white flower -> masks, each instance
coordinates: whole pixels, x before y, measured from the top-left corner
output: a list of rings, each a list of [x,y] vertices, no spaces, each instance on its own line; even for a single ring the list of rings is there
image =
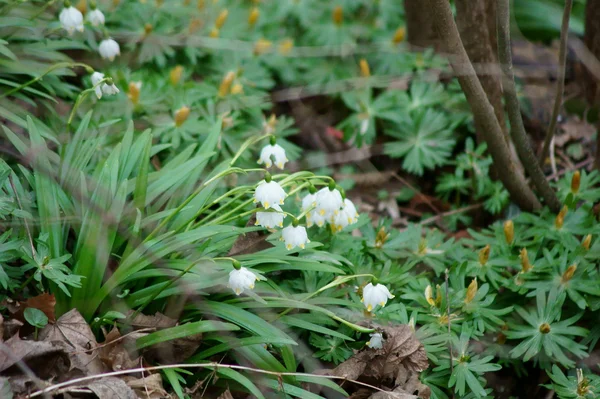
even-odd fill
[[[253,272],[242,266],[239,270],[235,269],[229,273],[229,281],[228,285],[238,296],[245,290],[254,289],[255,283],[259,279]]]
[[[295,226],[290,225],[282,230],[282,235],[281,240],[285,241],[285,245],[288,250],[290,250],[296,247],[301,247],[299,248],[304,249],[306,244],[310,242],[307,236],[306,228],[302,226],[293,227]]]
[[[283,227],[283,221],[286,216],[282,211],[281,206],[274,204],[270,207],[278,212],[256,212],[256,221],[255,225],[259,225],[263,227],[268,228]]]
[[[319,214],[314,208],[316,205],[316,201],[317,195],[309,193],[303,198],[301,208],[302,211],[305,212],[312,208],[306,215],[307,227],[311,227],[315,224],[320,227],[322,227],[326,220],[324,216]]]
[[[369,126],[369,119],[367,118],[361,121],[360,127],[360,131],[361,135],[363,135],[367,133]]]
[[[117,55],[120,55],[120,49],[119,45],[116,41],[111,38],[105,39],[100,43],[99,50],[100,55],[104,59],[108,59],[111,61],[113,61]]]
[[[273,181],[267,182],[263,179],[258,185],[255,191],[254,196],[254,203],[260,202],[266,210],[275,205],[282,205],[287,195],[281,186],[277,182]]]
[[[334,231],[340,231],[348,225],[356,223],[358,220],[358,213],[355,206],[349,199],[345,199],[344,204],[342,208],[339,212],[334,218],[333,227]]]
[[[264,162],[266,168],[270,168],[272,165],[272,156],[275,161],[275,165],[280,169],[284,168],[286,162],[288,162],[284,148],[277,144],[273,145],[269,144],[262,149],[259,157],[258,164],[263,164]]]
[[[100,99],[102,96],[102,84],[98,84],[104,79],[104,74],[103,74],[99,72],[93,72],[91,76],[91,81],[94,87],[97,98]]]
[[[70,7],[63,8],[59,15],[59,19],[62,26],[68,33],[70,36],[76,30],[82,33],[84,29],[83,20],[83,16],[81,12],[75,7],[69,6]]]
[[[386,286],[382,284],[378,284],[374,285],[370,283],[363,288],[363,297],[362,301],[369,312],[370,312],[378,306],[384,307],[388,300],[394,298],[394,295],[391,294]]]
[[[328,221],[332,221],[334,217],[338,214],[340,209],[343,205],[343,200],[340,192],[336,189],[330,190],[329,187],[325,187],[317,192],[316,197],[316,211]]]
[[[365,344],[369,347],[375,349],[381,349],[383,346],[383,337],[381,333],[374,333],[370,334],[370,340]]]
[[[88,21],[94,26],[104,25],[105,21],[105,17],[103,13],[98,8],[91,10],[87,16]]]
[[[106,83],[102,85],[102,90],[104,94],[110,95],[114,95],[119,93],[121,91],[113,84],[106,84]]]

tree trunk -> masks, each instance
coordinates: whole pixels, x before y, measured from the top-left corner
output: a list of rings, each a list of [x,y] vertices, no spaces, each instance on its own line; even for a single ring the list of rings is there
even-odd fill
[[[585,16],[585,24],[584,43],[590,52],[596,59],[600,60],[600,0],[588,0],[586,5]],[[592,105],[600,105],[600,82],[587,68],[583,67],[581,82],[587,101]],[[597,126],[598,131],[597,136],[595,164],[596,168],[600,170],[600,121],[598,121]]]
[[[406,21],[407,38],[408,42],[418,50],[428,47],[435,47],[437,44],[437,36],[434,28],[433,21],[429,14],[425,1],[421,0],[404,0],[404,4]]]

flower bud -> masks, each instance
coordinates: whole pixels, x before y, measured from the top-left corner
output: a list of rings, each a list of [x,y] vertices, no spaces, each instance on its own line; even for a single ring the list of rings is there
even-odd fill
[[[477,280],[475,277],[469,285],[467,289],[466,297],[464,302],[467,304],[471,302],[475,297],[477,293],[478,289],[478,285]]]
[[[243,85],[239,83],[235,83],[231,88],[231,94],[235,95],[236,94],[242,94],[243,92]]]
[[[479,251],[479,263],[483,266],[486,264],[489,258],[491,248],[489,244],[487,245]]]
[[[184,70],[182,66],[178,65],[176,66],[170,70],[169,77],[170,83],[174,86],[178,84],[182,76]]]
[[[385,227],[382,226],[378,231],[376,236],[375,243],[375,247],[377,248],[381,248],[385,243],[390,236],[387,232],[386,233]]]
[[[504,233],[506,241],[509,245],[513,243],[514,237],[514,224],[512,220],[508,220],[504,222],[503,230],[504,228]]]
[[[287,38],[280,42],[279,47],[279,52],[283,55],[287,55],[293,49],[294,45],[294,43],[292,39]]]
[[[366,78],[371,76],[370,69],[368,62],[364,58],[359,61],[360,71],[361,76]]]
[[[233,82],[236,76],[236,73],[232,71],[229,71],[225,76],[221,82],[220,86],[219,87],[218,96],[220,97],[224,97],[230,93],[230,90]]]
[[[260,38],[256,43],[255,43],[253,51],[254,55],[260,55],[266,53],[272,46],[272,42],[268,40]]]
[[[87,11],[87,1],[85,0],[79,0],[75,7],[77,9],[83,14],[85,14]]]
[[[405,37],[405,28],[403,27],[399,27],[395,32],[392,40],[393,44],[397,45],[398,44],[404,41]]]
[[[188,30],[189,34],[193,34],[199,30],[203,25],[203,23],[202,19],[198,18],[192,18],[190,22],[188,28]]]
[[[580,188],[580,182],[581,178],[580,173],[579,171],[575,171],[572,177],[571,184],[571,191],[573,194],[577,194]]]
[[[343,23],[343,10],[341,6],[336,6],[333,11],[332,15],[332,19],[335,24],[339,26],[340,25]]]
[[[563,206],[563,207],[555,219],[555,225],[556,229],[560,229],[562,228],[564,223],[564,219],[568,211],[568,207],[567,206]]]
[[[190,108],[186,106],[183,106],[175,112],[174,120],[177,127],[179,127],[188,119],[190,112]]]
[[[133,82],[133,81],[128,83],[128,97],[130,100],[134,105],[138,105],[141,89],[141,82]]]
[[[571,280],[577,268],[576,264],[570,265],[567,269],[563,274],[561,278],[561,281],[563,284]]]
[[[215,22],[215,27],[218,29],[222,28],[228,17],[228,11],[227,9],[223,9],[219,14]]]
[[[147,36],[152,33],[153,29],[153,25],[150,23],[146,23],[144,26],[144,36]]]
[[[252,8],[248,17],[248,25],[252,26],[251,27],[255,25],[259,17],[260,13],[258,8],[257,7],[253,7],[255,8]]]
[[[435,306],[435,301],[433,298],[433,291],[431,285],[428,285],[425,290],[424,293],[425,298],[429,305],[434,306]]]
[[[540,325],[539,330],[542,334],[548,334],[551,330],[551,328],[549,324],[548,323],[544,323]]]
[[[219,36],[219,29],[217,28],[212,28],[209,34],[209,37],[212,38],[218,38]]]
[[[522,272],[523,273],[525,273],[532,269],[533,267],[530,262],[528,258],[528,254],[526,248],[522,248],[522,249],[519,256],[521,260]]]
[[[584,239],[582,242],[582,246],[585,250],[589,250],[591,245],[591,241],[592,237],[591,234],[588,234]]]

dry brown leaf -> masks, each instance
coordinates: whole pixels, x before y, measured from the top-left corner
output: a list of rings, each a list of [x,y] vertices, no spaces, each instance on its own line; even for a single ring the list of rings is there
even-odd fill
[[[563,147],[568,142],[572,140],[586,139],[591,140],[591,138],[595,132],[595,127],[591,124],[581,120],[578,116],[570,116],[566,121],[560,124],[560,127],[563,133],[555,136],[555,144],[559,147]]]
[[[4,371],[21,361],[25,362],[29,368],[35,371],[41,366],[42,371],[47,371],[54,370],[53,364],[59,365],[62,372],[68,370],[68,359],[66,352],[68,347],[61,342],[35,341],[22,340],[17,333],[4,343],[4,350],[8,351],[9,355],[0,356],[0,372]]]
[[[56,321],[55,310],[56,300],[53,294],[44,293],[30,298],[23,302],[19,302],[17,306],[16,311],[13,316],[14,318],[19,320],[25,322],[24,318],[23,313],[26,308],[33,308],[41,310],[48,318],[50,322]]]
[[[79,386],[79,388],[86,388],[90,390],[100,399],[138,399],[138,397],[134,391],[127,384],[124,380],[114,377],[105,377],[90,383],[84,386]]]
[[[140,313],[132,320],[130,324],[135,329],[150,328],[161,329],[173,327],[177,325],[177,320],[171,318],[157,311],[153,316],[145,315]],[[133,310],[126,316],[131,317]]]
[[[106,334],[104,343],[98,349],[99,356],[104,364],[114,371],[136,368],[139,364],[139,356],[135,346],[135,342],[131,342],[131,340],[123,339],[118,329],[115,327],[107,334]],[[135,334],[139,337],[147,334]]]
[[[256,252],[273,246],[265,239],[269,236],[261,231],[253,231],[239,235],[230,250],[228,256],[247,254]],[[256,221],[256,217],[254,213],[247,222],[246,227],[253,227]]]
[[[222,393],[217,399],[234,399],[228,388],[227,390]]]
[[[86,321],[76,309],[72,310],[62,315],[55,323],[47,325],[40,333],[40,341],[53,341],[65,343],[69,350],[69,358],[71,362],[71,369],[77,369],[81,371],[86,375],[99,374],[105,372],[105,368],[94,349],[97,345],[95,337]]]
[[[10,339],[13,336],[18,333],[20,328],[23,326],[23,322],[20,321],[15,319],[11,319],[9,320],[5,320],[3,323],[3,334],[0,338],[0,342]]]
[[[200,345],[202,338],[202,334],[196,334],[185,337],[159,343],[145,350],[144,351],[144,358],[150,362],[155,363],[170,364],[182,362],[194,354]]]
[[[128,376],[123,378],[126,382],[128,386],[134,390],[138,397],[146,399],[157,399],[172,398],[164,389],[160,374],[152,374],[141,378],[137,378]]]

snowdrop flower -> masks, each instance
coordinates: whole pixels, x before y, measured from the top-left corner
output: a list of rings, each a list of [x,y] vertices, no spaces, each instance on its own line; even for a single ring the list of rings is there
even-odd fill
[[[329,186],[322,189],[317,192],[316,199],[316,210],[320,215],[325,217],[327,221],[332,221],[334,217],[338,214],[340,209],[343,205],[343,201],[341,193],[335,188],[335,184],[333,181]]]
[[[374,283],[376,284],[370,283],[363,288],[363,297],[362,301],[369,312],[370,312],[378,306],[384,307],[388,300],[394,298],[394,295],[391,294],[386,286],[382,284]]]
[[[290,250],[296,247],[301,247],[299,248],[304,249],[306,244],[310,242],[307,236],[306,228],[302,226],[294,226],[294,222],[293,224],[288,226],[282,230],[282,235],[281,240],[285,241],[285,245],[288,250]]]
[[[72,35],[75,30],[77,30],[82,33],[84,29],[83,20],[83,16],[81,12],[76,8],[70,5],[70,2],[65,2],[65,8],[60,12],[59,17],[60,22],[63,28],[67,31],[69,35]]]
[[[369,347],[375,349],[382,349],[383,345],[383,337],[381,333],[374,333],[370,334],[370,340],[365,344]]]
[[[95,8],[91,10],[87,16],[88,21],[95,27],[96,27],[100,25],[104,25],[105,21],[105,17],[103,13],[99,9]]]
[[[284,148],[277,144],[269,144],[262,149],[259,157],[258,164],[265,164],[265,168],[270,168],[273,164],[271,156],[275,161],[275,165],[280,169],[284,168],[286,162],[288,162]]]
[[[107,95],[114,95],[119,93],[120,91],[112,81],[109,82],[102,85],[102,92]]]
[[[301,210],[304,212],[309,211],[306,214],[307,227],[311,227],[315,224],[320,227],[321,227],[325,224],[326,220],[324,216],[319,214],[314,208],[316,204],[317,195],[314,193],[309,193],[304,197],[302,201]],[[311,192],[315,188],[311,187]],[[309,209],[313,208],[312,210]]]
[[[344,204],[342,208],[339,212],[334,218],[334,221],[332,226],[334,231],[340,231],[348,225],[356,223],[358,220],[358,213],[355,206],[349,199],[345,199]]]
[[[281,186],[276,182],[271,180],[271,176],[267,175],[264,180],[261,181],[256,188],[254,195],[254,203],[260,202],[266,210],[275,205],[282,205],[287,195]]]
[[[118,43],[112,38],[108,38],[101,41],[99,48],[99,53],[103,59],[108,59],[111,61],[113,61],[117,55],[120,55],[120,48]]]
[[[259,225],[263,227],[268,228],[283,227],[283,221],[286,216],[282,211],[281,206],[274,204],[270,207],[277,212],[256,212],[256,221],[255,225]]]
[[[246,268],[240,266],[238,261],[238,268],[234,268],[229,275],[229,280],[228,287],[231,288],[238,296],[246,290],[250,290],[254,289],[255,283],[259,278],[252,272]]]
[[[104,79],[104,74],[103,74],[99,72],[93,72],[91,76],[91,81],[95,91],[97,97],[99,100],[102,96],[102,84],[98,84]]]

